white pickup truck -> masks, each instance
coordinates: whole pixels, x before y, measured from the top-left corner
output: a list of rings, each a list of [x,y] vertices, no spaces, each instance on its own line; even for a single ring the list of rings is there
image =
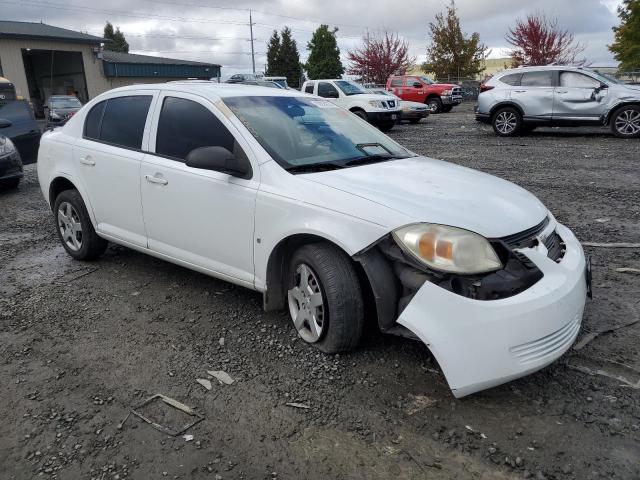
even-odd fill
[[[362,86],[350,81],[337,79],[327,80],[314,80],[306,81],[303,85],[302,91],[311,94],[326,98],[339,106],[349,110],[377,127],[384,132],[391,130],[396,123],[400,120],[402,112],[398,101],[395,99],[367,92]]]

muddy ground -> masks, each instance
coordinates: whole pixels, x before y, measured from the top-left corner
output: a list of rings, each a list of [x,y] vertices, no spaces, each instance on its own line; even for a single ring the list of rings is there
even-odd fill
[[[619,380],[572,369],[571,364],[598,368],[636,383],[640,379],[640,323],[602,334],[578,351],[573,350],[552,366],[520,380],[458,401],[452,396],[436,363],[422,344],[370,332],[356,353],[324,356],[297,338],[285,313],[263,314],[258,294],[113,245],[100,260],[89,263],[72,262],[55,239],[51,216],[40,193],[34,166],[29,166],[20,189],[0,195],[0,478],[210,479],[466,479],[551,478],[562,479],[640,479],[640,391]],[[526,137],[503,139],[474,123],[470,104],[447,114],[435,116],[419,126],[400,126],[390,135],[417,152],[476,168],[511,180],[534,192],[583,241],[640,242],[640,141],[621,141],[602,129],[542,129]],[[595,294],[586,309],[581,337],[588,333],[621,326],[640,318],[640,275],[615,272],[620,267],[640,268],[640,250],[586,248],[593,258]],[[160,392],[196,408],[206,419],[188,430],[194,440],[169,437],[133,416],[118,428],[132,405]],[[231,385],[214,384],[210,392],[195,381],[209,370],[226,370],[236,381]],[[185,421],[168,412],[162,421]],[[308,410],[286,405],[292,402],[305,404]],[[155,405],[156,416],[165,412]]]

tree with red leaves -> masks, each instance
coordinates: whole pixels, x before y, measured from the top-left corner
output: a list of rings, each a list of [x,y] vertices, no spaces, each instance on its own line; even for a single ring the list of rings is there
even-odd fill
[[[408,57],[408,43],[396,35],[385,31],[383,35],[366,35],[363,39],[363,46],[347,53],[347,57],[350,63],[347,73],[360,76],[363,83],[386,84],[387,78],[392,75],[397,74],[402,75],[414,65],[414,59]]]
[[[534,66],[554,64],[570,64],[576,62],[576,58],[584,51],[585,47],[574,40],[574,35],[567,30],[560,27],[557,18],[549,19],[543,14],[529,14],[525,20],[517,19],[515,28],[510,28],[505,38],[508,43],[514,47],[511,53],[511,57],[513,66],[529,65]]]

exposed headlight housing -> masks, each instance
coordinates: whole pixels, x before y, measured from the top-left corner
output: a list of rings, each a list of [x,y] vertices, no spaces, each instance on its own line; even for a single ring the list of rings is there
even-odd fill
[[[413,224],[398,229],[393,232],[393,237],[400,247],[421,263],[432,269],[448,273],[467,274],[477,274],[490,272],[502,268],[502,264],[495,251],[486,238],[473,232],[459,228],[442,225],[426,224]]]
[[[16,149],[13,143],[9,138],[2,136],[0,136],[0,156],[4,156],[12,154],[16,152]]]
[[[384,109],[386,108],[386,104],[382,101],[378,100],[371,100],[367,103],[370,105],[375,108]]]

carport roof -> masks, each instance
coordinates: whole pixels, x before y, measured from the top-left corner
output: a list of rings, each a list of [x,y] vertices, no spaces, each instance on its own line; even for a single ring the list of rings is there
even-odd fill
[[[53,26],[42,23],[13,21],[0,20],[0,39],[5,38],[24,38],[46,40],[57,40],[75,43],[82,43],[97,44],[109,42],[109,40],[99,37],[80,32],[75,31]]]

